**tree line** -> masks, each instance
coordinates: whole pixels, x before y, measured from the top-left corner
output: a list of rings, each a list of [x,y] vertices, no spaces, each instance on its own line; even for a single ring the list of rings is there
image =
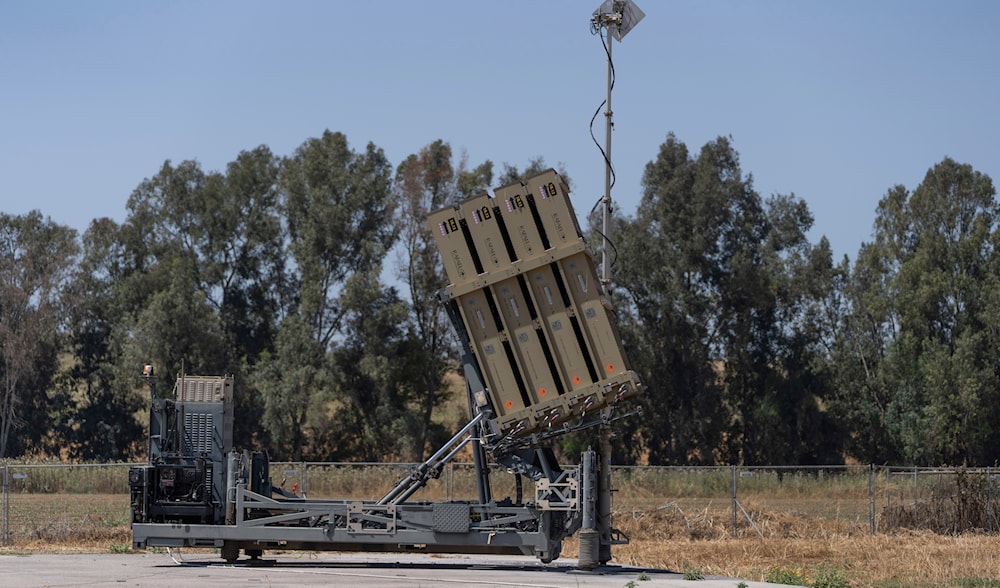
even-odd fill
[[[265,446],[276,460],[419,460],[461,424],[439,416],[455,385],[457,343],[435,294],[446,285],[437,251],[423,221],[426,213],[547,168],[542,157],[530,160],[523,171],[505,163],[497,174],[490,160],[473,166],[441,139],[393,166],[374,143],[355,151],[343,134],[327,131],[282,157],[265,146],[242,152],[221,171],[204,171],[197,161],[167,162],[129,195],[124,222],[96,218],[82,235],[41,215],[0,215],[0,457],[53,456],[73,460],[126,460],[144,456],[147,392],[139,375],[142,364],[154,363],[168,389],[174,373],[233,374],[237,377],[237,443]],[[610,290],[629,357],[646,385],[642,415],[619,423],[616,459],[630,464],[832,464],[845,462],[994,465],[1000,457],[1000,353],[1000,262],[995,190],[989,177],[948,158],[934,165],[914,190],[892,186],[878,204],[872,240],[863,244],[854,260],[835,260],[828,240],[809,241],[813,218],[805,202],[793,195],[759,196],[729,137],[719,137],[693,153],[671,133],[644,170],[642,198],[634,214],[613,217],[614,285]],[[596,247],[603,237],[594,218],[587,239]]]

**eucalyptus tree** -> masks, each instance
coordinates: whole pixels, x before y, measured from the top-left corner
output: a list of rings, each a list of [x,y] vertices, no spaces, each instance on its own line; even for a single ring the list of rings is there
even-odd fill
[[[644,443],[633,451],[646,454],[651,463],[790,462],[815,459],[818,434],[830,425],[817,402],[827,391],[815,364],[822,358],[821,332],[808,328],[810,315],[825,307],[832,296],[823,280],[835,273],[827,242],[811,245],[805,236],[813,220],[804,202],[792,196],[775,196],[765,202],[753,189],[752,177],[742,175],[738,155],[727,138],[721,137],[705,145],[696,158],[672,133],[646,168],[643,179],[644,193],[634,218],[616,222],[618,280],[634,318],[624,322],[633,361],[650,388],[645,397],[646,415],[639,433]],[[823,447],[823,453],[836,453],[835,448]]]
[[[334,457],[360,459],[365,461],[398,460],[414,461],[420,458],[423,447],[418,445],[427,436],[422,412],[414,409],[428,402],[426,385],[428,354],[421,341],[409,327],[409,306],[399,297],[395,288],[385,287],[374,274],[353,276],[345,286],[341,299],[344,310],[344,339],[331,353],[332,375],[337,406],[332,427],[326,428],[324,441]]]
[[[543,156],[536,156],[528,160],[528,162],[522,171],[515,165],[504,162],[500,173],[497,179],[497,185],[504,186],[517,182],[540,173],[550,168]],[[573,187],[572,179],[571,179],[562,163],[558,163],[555,168],[572,191]]]
[[[311,330],[311,338],[326,348],[332,347],[340,330],[345,309],[338,299],[344,284],[355,274],[380,273],[383,260],[396,238],[396,227],[392,224],[391,167],[382,150],[370,142],[360,155],[349,148],[346,135],[327,131],[321,137],[306,140],[284,164],[279,182],[284,197],[283,214],[288,234],[290,255],[294,266],[294,284],[297,294],[294,306]]]
[[[71,316],[75,361],[68,373],[76,396],[74,424],[68,435],[71,453],[80,457],[119,457],[137,443],[136,407],[142,385],[139,375],[143,364],[153,363],[168,387],[175,372],[236,374],[240,381],[262,352],[273,347],[277,321],[286,289],[284,279],[284,253],[276,183],[280,160],[263,146],[242,153],[221,172],[205,172],[197,161],[164,162],[156,174],[140,182],[128,199],[126,220],[120,225],[108,219],[95,220],[85,235],[81,271],[71,288],[83,301]],[[253,395],[238,394],[237,405],[246,418],[239,421],[236,435],[241,440],[254,433],[250,426],[261,410]]]
[[[445,376],[450,368],[448,359],[454,359],[455,340],[443,306],[438,296],[448,284],[434,238],[426,224],[427,214],[459,201],[459,183],[464,176],[467,180],[472,177],[454,169],[450,144],[438,140],[422,148],[419,153],[410,155],[398,166],[394,182],[394,193],[398,202],[397,221],[400,231],[400,252],[398,264],[398,278],[406,285],[410,303],[410,319],[418,345],[414,350],[424,356],[417,378],[419,393],[415,401],[420,415],[418,432],[414,435],[412,453],[415,458],[421,458],[429,441],[436,441],[432,434],[432,412],[446,398],[447,390]],[[475,181],[468,181],[466,185],[472,188]]]
[[[1000,414],[1000,364],[996,353],[1000,331],[1000,259],[998,255],[998,208],[991,178],[947,157],[929,170],[912,194],[903,186],[892,187],[878,204],[873,241],[861,246],[850,284],[851,315],[838,342],[839,393],[834,408],[854,433],[850,451],[864,461],[928,464],[959,463],[990,465],[1000,458],[1000,434],[994,426]]]
[[[130,287],[137,283],[124,236],[126,228],[107,218],[93,220],[82,238],[83,250],[77,272],[69,287],[76,302],[69,314],[69,336],[74,360],[67,373],[68,385],[75,393],[69,416],[73,424],[62,431],[68,455],[78,459],[125,460],[141,452],[138,448],[144,432],[136,417],[142,405],[141,397],[134,393],[139,373],[139,365],[123,366],[123,344],[128,329],[121,328],[129,322],[129,301],[137,293]]]
[[[66,294],[66,286],[71,281],[79,252],[76,232],[72,229],[55,223],[36,210],[23,215],[0,214],[0,458],[21,454],[42,442],[49,427],[48,415],[52,408],[48,398],[58,366],[58,355],[65,345],[62,335],[66,326],[64,318],[72,302]]]
[[[272,391],[264,397],[263,425],[273,433],[287,430],[292,437],[273,439],[280,455],[322,458],[337,450],[323,442],[326,421],[337,407],[332,386],[336,378],[330,354],[346,341],[345,318],[353,310],[344,296],[349,282],[379,280],[383,260],[396,239],[391,188],[391,168],[382,150],[370,142],[361,154],[351,150],[344,134],[327,131],[320,137],[306,140],[282,165],[278,184],[281,197],[281,213],[287,240],[290,296],[278,328],[278,339],[303,339],[263,357],[255,374],[260,389]],[[294,381],[281,374],[291,371],[298,376]]]
[[[462,199],[473,197],[486,191],[492,186],[494,174],[492,161],[486,160],[475,167],[469,168],[468,155],[463,151],[460,157],[458,167],[456,171],[456,183],[455,188]]]
[[[206,331],[206,341],[221,348],[217,353],[164,357],[170,367],[178,370],[181,358],[189,368],[212,372],[237,371],[242,360],[253,362],[262,351],[273,346],[274,333],[286,287],[284,279],[284,247],[276,182],[280,162],[265,145],[242,153],[221,172],[204,172],[196,161],[185,161],[176,166],[165,161],[158,174],[142,182],[129,198],[127,223],[132,227],[133,240],[150,255],[158,291],[170,298],[183,300],[203,320],[182,325],[168,334],[178,338],[193,336],[182,332],[187,328]],[[153,305],[164,311],[171,302],[163,299]]]

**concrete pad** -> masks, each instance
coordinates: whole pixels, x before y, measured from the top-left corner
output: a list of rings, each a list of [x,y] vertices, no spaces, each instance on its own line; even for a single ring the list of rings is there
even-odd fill
[[[520,586],[536,588],[622,588],[632,580],[638,588],[682,587],[687,588],[736,588],[740,580],[712,577],[696,582],[684,580],[680,573],[610,565],[590,573],[576,569],[576,560],[558,560],[550,564],[542,564],[536,558],[487,556],[289,552],[266,555],[260,562],[242,560],[234,565],[225,564],[217,555],[201,551],[174,552],[170,553],[108,554],[37,554],[0,556],[0,586],[99,587],[254,586],[372,586],[394,588],[421,586],[482,586],[489,587]],[[756,588],[778,585],[747,581],[746,586]],[[649,580],[639,580],[644,571]]]

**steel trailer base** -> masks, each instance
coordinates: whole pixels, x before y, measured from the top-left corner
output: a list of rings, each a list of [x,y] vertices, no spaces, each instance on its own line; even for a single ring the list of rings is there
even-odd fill
[[[140,549],[153,546],[219,548],[227,561],[237,561],[241,549],[248,556],[259,557],[265,549],[396,552],[459,553],[507,555],[534,555],[546,564],[560,556],[562,538],[576,529],[566,528],[564,513],[550,510],[542,511],[529,506],[507,506],[454,502],[387,504],[365,501],[275,499],[251,492],[241,485],[237,491],[232,524],[133,523],[133,548]]]

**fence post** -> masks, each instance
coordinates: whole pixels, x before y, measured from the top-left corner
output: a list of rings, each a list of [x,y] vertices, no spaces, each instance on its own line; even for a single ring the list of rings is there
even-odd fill
[[[0,514],[0,518],[2,518],[2,524],[0,530],[0,544],[7,545],[9,541],[9,476],[8,465],[3,465],[2,490],[2,514]]]
[[[991,471],[989,466],[987,466],[985,476],[986,494],[987,492],[986,511],[987,531],[990,535],[993,533],[992,510],[992,486]]]
[[[889,517],[888,519],[890,522],[894,520],[891,514],[891,487],[890,483],[891,475],[891,466],[886,466],[884,467],[886,474],[885,478],[886,490],[886,512]],[[883,530],[889,530],[890,527],[887,527]],[[890,528],[895,530],[895,525]]]
[[[869,470],[869,508],[870,530],[870,535],[876,535],[875,503],[876,498],[875,483],[875,465],[870,463]]]
[[[737,488],[737,467],[734,463],[731,468],[732,476],[732,536],[737,538],[737,509],[738,505]]]
[[[447,465],[446,484],[446,501],[453,501],[454,481],[454,461],[449,461]]]

